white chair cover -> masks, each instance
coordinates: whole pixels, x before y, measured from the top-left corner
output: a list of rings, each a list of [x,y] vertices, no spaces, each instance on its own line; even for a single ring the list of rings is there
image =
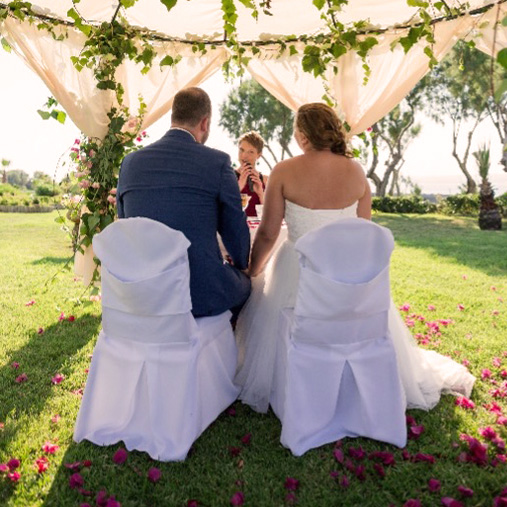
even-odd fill
[[[74,441],[86,439],[98,445],[110,445],[122,440],[128,448],[147,452],[152,458],[162,461],[183,460],[195,440],[216,417],[237,398],[238,392],[232,381],[236,366],[237,352],[228,311],[218,316],[194,319],[191,312],[187,250],[190,244],[183,234],[159,222],[144,218],[119,219],[94,238],[93,245],[95,253],[102,263],[102,328],[95,348],[86,386],[74,433]]]
[[[388,310],[390,305],[389,260],[395,244],[390,231],[367,220],[352,218],[337,221],[308,233],[298,240],[295,246],[300,255],[300,276],[297,301],[294,309],[286,309],[282,312],[271,405],[282,423],[281,442],[298,457],[308,450],[345,437],[367,437],[404,447],[407,436],[405,417],[406,401],[399,375],[395,352],[388,330]]]

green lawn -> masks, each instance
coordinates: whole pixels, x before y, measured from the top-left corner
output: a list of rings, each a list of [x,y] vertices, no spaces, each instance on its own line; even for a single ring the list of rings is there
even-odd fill
[[[0,471],[0,505],[33,506],[65,506],[96,505],[97,492],[104,490],[123,506],[228,506],[234,494],[242,491],[246,506],[357,506],[402,506],[411,499],[418,499],[423,506],[441,506],[441,498],[454,498],[466,506],[490,506],[507,485],[507,467],[503,440],[507,438],[507,389],[507,231],[489,232],[479,231],[475,219],[406,215],[376,215],[373,220],[393,230],[397,244],[391,270],[393,296],[397,305],[410,304],[410,309],[403,314],[416,322],[412,332],[424,340],[428,327],[411,314],[423,316],[427,320],[452,319],[451,324],[441,326],[442,336],[430,336],[428,346],[468,364],[478,379],[471,398],[476,408],[457,407],[454,396],[445,396],[433,412],[409,411],[417,425],[425,427],[418,439],[410,439],[405,451],[366,439],[346,439],[341,443],[342,463],[333,443],[296,458],[279,444],[280,426],[274,414],[260,415],[237,402],[198,439],[185,463],[156,463],[143,453],[131,452],[123,465],[114,464],[112,456],[122,445],[100,448],[87,443],[76,445],[71,438],[91,353],[100,327],[100,303],[76,307],[72,302],[83,294],[83,287],[65,267],[71,252],[69,239],[59,229],[54,214],[0,214],[0,465],[19,458],[20,466],[9,473]],[[74,471],[64,465],[74,463],[85,483],[81,491],[68,485]],[[394,455],[395,465],[381,465],[381,458],[371,452],[384,450]],[[161,470],[160,481],[151,483],[146,475],[153,466]],[[490,426],[498,438],[491,441],[478,430]],[[285,487],[288,476],[300,481],[294,492]],[[440,491],[431,491],[428,480],[440,480]],[[57,373],[64,377],[60,384],[51,383]],[[26,374],[25,382],[16,382],[22,374]],[[462,435],[477,439],[469,442]]]

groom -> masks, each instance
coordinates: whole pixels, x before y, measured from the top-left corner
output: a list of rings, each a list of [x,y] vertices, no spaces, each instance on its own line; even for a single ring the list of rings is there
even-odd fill
[[[204,146],[209,134],[211,118],[211,103],[206,91],[193,87],[179,91],[173,101],[170,130],[159,140],[141,150],[128,154],[122,162],[117,191],[118,216],[122,218],[135,217],[147,217],[161,222],[172,228],[183,232],[191,244],[188,251],[190,268],[190,288],[192,303],[192,313],[196,317],[217,315],[229,309],[236,315],[248,297],[251,287],[249,278],[241,271],[247,268],[250,248],[250,236],[245,215],[242,210],[240,194],[229,156],[223,152]],[[224,263],[217,239],[217,231],[222,238],[224,245],[232,259],[233,265]]]

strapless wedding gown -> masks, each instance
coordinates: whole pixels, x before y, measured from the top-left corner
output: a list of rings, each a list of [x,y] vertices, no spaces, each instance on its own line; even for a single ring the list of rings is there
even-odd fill
[[[357,202],[344,209],[309,209],[285,200],[285,220],[287,224],[288,236],[269,262],[263,274],[252,279],[252,292],[237,321],[236,334],[239,351],[239,366],[234,382],[241,387],[240,399],[258,412],[267,412],[268,408],[274,370],[279,312],[286,307],[294,307],[297,295],[299,276],[299,259],[294,247],[295,242],[306,233],[334,221],[357,216]],[[389,316],[389,330],[396,352],[398,365],[409,408],[430,409],[438,403],[442,392],[459,393],[469,397],[475,380],[465,367],[448,358],[435,352],[419,348],[392,301]]]

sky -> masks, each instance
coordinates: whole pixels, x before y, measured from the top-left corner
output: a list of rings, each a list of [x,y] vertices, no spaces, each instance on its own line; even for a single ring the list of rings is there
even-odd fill
[[[0,158],[12,161],[8,169],[22,169],[32,176],[35,171],[42,171],[59,181],[69,170],[69,149],[80,134],[68,117],[64,125],[52,120],[42,120],[37,112],[51,94],[42,81],[14,54],[0,49],[0,91],[2,99],[2,111],[0,125]],[[422,132],[407,149],[401,175],[409,178],[422,188],[423,193],[438,193],[443,194],[456,193],[465,180],[451,152],[452,132],[450,122],[444,126],[438,125],[421,114]],[[206,145],[228,152],[234,162],[237,158],[237,148],[226,132],[219,127],[219,107],[233,86],[225,83],[220,70],[201,85],[209,94],[214,108],[211,133]],[[500,166],[501,147],[492,123],[483,123],[475,133],[472,151],[484,143],[491,145],[491,180],[497,195],[507,192],[507,175]],[[147,129],[148,142],[154,141],[163,135],[170,125],[169,114]],[[478,175],[474,161],[470,160],[469,168],[478,181]],[[298,148],[294,145],[293,154],[299,153]],[[260,167],[265,173],[269,170]]]

